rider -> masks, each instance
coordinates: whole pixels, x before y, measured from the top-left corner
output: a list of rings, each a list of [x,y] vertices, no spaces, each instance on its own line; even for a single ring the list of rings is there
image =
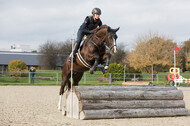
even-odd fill
[[[92,14],[91,16],[87,16],[84,21],[82,25],[80,27],[77,33],[77,39],[75,43],[74,42],[73,57],[73,62],[75,58],[75,54],[76,55],[78,48],[79,50],[80,44],[81,43],[83,36],[84,38],[84,35],[92,34],[93,32],[91,31],[99,26],[99,28],[102,24],[102,22],[99,17],[100,17],[101,13],[101,10],[99,8],[95,8],[92,10]],[[71,61],[71,58],[72,52],[69,58],[69,61]]]

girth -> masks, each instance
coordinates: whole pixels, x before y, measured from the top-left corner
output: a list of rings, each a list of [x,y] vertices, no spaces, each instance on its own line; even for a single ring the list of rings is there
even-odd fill
[[[79,48],[78,53],[76,53],[77,56],[79,60],[85,67],[89,68],[93,67],[87,63],[81,55],[80,53],[80,49]]]

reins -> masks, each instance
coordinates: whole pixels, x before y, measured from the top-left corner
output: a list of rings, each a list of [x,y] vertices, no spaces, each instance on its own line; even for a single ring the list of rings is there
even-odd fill
[[[95,33],[93,34],[98,40],[99,41],[101,42],[99,43],[103,43],[102,46],[101,46],[96,43],[91,39],[91,41],[90,42],[95,45],[98,49],[98,50],[100,54],[101,47],[102,48],[106,46],[109,48],[108,46],[110,46],[105,44],[106,42],[107,40],[108,42],[108,38],[107,31],[105,37],[101,40]],[[101,28],[96,31],[96,32],[102,29],[103,28]],[[105,38],[106,40],[104,43]],[[91,37],[92,39],[92,36]]]

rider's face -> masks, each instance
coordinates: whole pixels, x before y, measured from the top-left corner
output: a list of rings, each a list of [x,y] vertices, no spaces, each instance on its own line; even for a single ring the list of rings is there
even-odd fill
[[[94,14],[94,19],[99,19],[100,15],[96,14]]]

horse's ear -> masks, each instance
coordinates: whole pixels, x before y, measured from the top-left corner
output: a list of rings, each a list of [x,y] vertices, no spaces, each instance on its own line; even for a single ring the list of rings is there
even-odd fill
[[[115,29],[112,29],[116,32],[121,28],[119,27]]]
[[[111,27],[108,26],[107,32],[110,32],[111,31]]]

